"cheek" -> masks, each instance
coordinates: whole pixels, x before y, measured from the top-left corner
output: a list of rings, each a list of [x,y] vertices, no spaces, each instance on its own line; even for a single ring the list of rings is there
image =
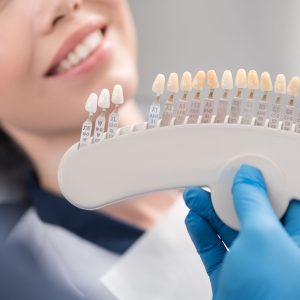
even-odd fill
[[[135,90],[137,83],[137,53],[136,38],[136,34],[131,14],[128,6],[127,1],[121,0],[116,0],[112,2],[115,4],[115,10],[113,10],[113,14],[112,21],[113,25],[112,32],[114,44],[115,54],[115,66],[119,66],[114,69],[114,71],[119,74],[120,79],[122,79],[122,83],[125,87],[128,86],[128,97],[131,97]],[[125,90],[126,93],[126,87]]]
[[[134,55],[136,55],[136,34],[134,24],[129,5],[127,0],[99,0],[94,2],[98,4],[98,10],[100,14],[106,15],[109,19],[112,25],[117,31],[120,35],[120,39],[122,40],[122,44],[127,46]],[[86,3],[90,3],[87,0]],[[93,7],[96,8],[96,6]]]
[[[52,94],[44,95],[29,91],[22,97],[20,95],[9,95],[12,97],[10,102],[5,102],[7,106],[4,113],[2,120],[14,126],[33,133],[54,134],[76,129],[79,131],[82,122],[87,118],[87,114],[84,109],[86,95],[81,97],[76,94],[74,98],[71,92],[65,94],[61,91]]]
[[[132,52],[136,55],[136,35],[135,28],[133,20],[129,6],[127,2],[128,1],[121,0],[115,1],[117,6],[118,2],[120,6],[119,8],[120,12],[120,16],[115,20],[124,34],[123,36],[126,41],[125,41],[129,47],[130,47]]]
[[[23,84],[26,80],[31,62],[31,48],[30,43],[26,40],[22,39],[21,34],[14,32],[19,30],[16,28],[8,31],[0,35],[1,44],[0,51],[0,63],[2,71],[0,74],[0,83],[1,93],[8,88],[6,87],[13,85],[16,89],[18,85]],[[27,33],[23,35],[29,36]]]
[[[1,48],[0,46],[0,64],[1,68],[0,77],[0,118],[2,118],[4,114],[8,114],[12,111],[18,109],[22,110],[25,106],[22,95],[25,88],[28,84],[30,75],[30,66],[32,63],[32,41],[30,31],[26,29],[26,24],[29,27],[25,20],[20,17],[15,23],[13,20],[8,21],[1,14],[0,19],[0,28],[4,28],[7,30],[2,30],[0,33]]]

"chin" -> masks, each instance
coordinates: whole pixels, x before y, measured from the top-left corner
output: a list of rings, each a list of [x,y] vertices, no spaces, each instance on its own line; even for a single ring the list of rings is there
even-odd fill
[[[118,66],[115,68],[110,68],[112,69],[108,72],[103,80],[100,79],[101,85],[101,89],[104,88],[108,88],[111,92],[113,89],[114,85],[118,84],[122,85],[124,93],[125,100],[131,99],[133,98],[137,88],[138,82],[138,76],[136,68],[133,66],[127,65],[123,65],[125,66]],[[97,87],[96,91],[99,92],[99,80],[97,80]]]
[[[134,96],[136,92],[138,81],[138,77],[136,73],[137,72],[129,72],[126,70],[120,72],[120,69],[115,75],[116,80],[114,82],[114,86],[115,84],[119,84],[123,86],[125,100],[132,99]]]

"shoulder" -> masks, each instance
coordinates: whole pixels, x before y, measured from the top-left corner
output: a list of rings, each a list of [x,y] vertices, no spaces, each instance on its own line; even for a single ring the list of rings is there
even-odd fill
[[[7,239],[6,244],[8,248],[17,250],[17,254],[9,249],[9,256],[15,261],[19,255],[21,260],[16,267],[17,268],[36,270],[33,280],[39,280],[40,275],[52,277],[59,281],[63,288],[71,292],[76,296],[83,295],[87,296],[97,287],[95,292],[100,295],[108,293],[110,295],[104,299],[115,299],[106,290],[102,284],[98,285],[98,279],[113,265],[119,260],[118,256],[86,240],[79,237],[71,232],[60,226],[46,223],[40,219],[34,207],[30,207],[20,218],[11,231]]]

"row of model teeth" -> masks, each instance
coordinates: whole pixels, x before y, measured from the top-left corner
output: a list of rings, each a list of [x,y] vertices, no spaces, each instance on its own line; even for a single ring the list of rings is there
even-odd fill
[[[234,83],[232,74],[230,70],[226,70],[223,74],[221,84],[223,91],[223,96],[218,100],[214,100],[214,93],[220,86],[218,78],[215,71],[211,70],[206,73],[200,70],[192,80],[191,72],[185,72],[182,77],[180,84],[177,73],[170,74],[167,84],[167,89],[169,95],[161,115],[160,99],[164,92],[165,88],[165,76],[161,73],[155,78],[152,89],[156,96],[155,100],[150,108],[148,123],[148,128],[153,128],[159,126],[178,125],[186,123],[192,124],[199,123],[209,123],[213,122],[218,123],[232,123],[251,124],[286,130],[293,130],[300,134],[300,109],[296,115],[295,106],[295,102],[296,98],[299,94],[300,84],[300,78],[297,76],[292,77],[287,86],[284,74],[278,74],[275,81],[274,88],[270,74],[267,72],[263,72],[260,77],[254,69],[246,73],[245,69],[239,69],[236,75]],[[200,93],[206,85],[209,90],[208,96],[204,99],[203,104],[200,100]],[[260,89],[263,93],[256,108],[255,91]],[[184,93],[175,107],[174,96],[180,90]],[[269,93],[274,90],[277,96],[270,101],[271,110],[269,108],[269,103],[268,99]],[[282,99],[284,94],[288,94],[289,100],[285,107],[283,106]],[[194,89],[196,92],[190,104],[188,100],[188,94]],[[232,95],[231,102],[229,96],[230,91],[234,88],[234,84],[237,89],[236,94]],[[245,89],[249,89],[248,94],[243,97],[241,92]]]
[[[210,90],[217,90],[220,86],[219,80],[215,71],[210,69],[207,73],[203,71],[198,71],[193,80],[191,72],[185,72],[182,76],[180,84],[177,73],[171,73],[168,79],[166,89],[171,94],[176,94],[180,90],[184,93],[192,92],[193,88],[196,92],[201,92],[206,86]],[[263,72],[260,77],[260,78],[255,70],[252,70],[247,73],[244,69],[239,69],[237,72],[234,83],[231,71],[229,70],[224,71],[221,82],[222,89],[229,91],[233,89],[234,85],[238,89],[246,89],[253,91],[260,89],[264,92],[271,92],[273,89],[273,85],[269,72]],[[287,88],[284,74],[278,74],[275,81],[274,88],[274,92],[278,94],[284,94],[288,93],[288,95],[296,97],[299,93],[299,84],[300,80],[298,76],[294,76],[290,81]],[[165,76],[162,74],[158,74],[154,81],[152,89],[157,96],[163,95],[165,88]]]
[[[57,68],[56,72],[59,73],[65,72],[77,65],[82,61],[91,55],[94,51],[101,43],[103,36],[102,32],[99,30],[92,33],[81,43],[71,52],[69,54],[65,59],[61,61]]]
[[[300,110],[295,124],[295,98],[299,95],[300,83],[300,79],[297,75],[292,78],[287,86],[284,74],[278,74],[275,81],[274,90],[277,95],[275,99],[272,103],[272,110],[268,120],[267,105],[268,101],[267,97],[269,92],[273,91],[273,85],[269,72],[262,72],[260,80],[256,71],[252,70],[247,73],[244,69],[239,69],[236,75],[235,82],[237,93],[233,98],[232,104],[228,100],[229,91],[233,89],[234,85],[232,74],[230,70],[226,70],[223,74],[221,84],[224,91],[223,97],[217,101],[214,100],[214,91],[219,88],[219,81],[215,71],[210,69],[207,74],[203,71],[199,71],[196,75],[193,80],[190,72],[185,72],[182,77],[180,85],[183,95],[176,108],[174,101],[174,96],[179,90],[179,82],[177,73],[170,74],[167,85],[167,89],[170,94],[166,102],[161,119],[160,98],[165,89],[165,76],[160,74],[155,78],[152,89],[156,96],[155,100],[151,106],[147,126],[149,128],[160,126],[177,125],[186,123],[239,123],[260,126],[267,124],[268,127],[286,130],[293,130],[300,134]],[[111,97],[108,89],[103,89],[99,97],[93,92],[89,97],[86,103],[85,108],[89,115],[88,119],[83,123],[79,148],[88,145],[91,141],[93,127],[94,131],[92,143],[97,143],[106,138],[116,137],[119,117],[118,112],[118,107],[124,103],[124,99],[122,86],[116,84]],[[203,115],[200,114],[201,101],[200,100],[200,93],[204,88],[206,84],[210,91],[204,102]],[[255,100],[254,92],[259,89],[263,90],[263,95],[259,103],[258,111],[255,114],[254,107]],[[283,114],[280,113],[281,99],[286,92],[289,96],[289,101]],[[190,107],[190,116],[188,113],[188,106],[187,95],[193,89],[197,90]],[[92,120],[93,116],[97,111],[97,107],[100,107],[101,111],[94,125]],[[107,119],[107,112],[112,102],[116,106]],[[243,89],[249,89],[249,94],[246,99],[243,98],[241,93]],[[246,114],[248,114],[251,106],[250,119],[246,122]],[[213,115],[215,103],[217,110],[216,115]],[[245,99],[248,103],[246,107],[242,105]],[[226,115],[229,108],[230,114]],[[193,114],[197,115],[193,119]],[[251,121],[256,121],[252,124]]]
[[[118,129],[119,121],[119,115],[118,110],[120,106],[124,103],[123,89],[121,85],[115,85],[111,95],[109,89],[103,89],[98,97],[95,93],[90,94],[86,102],[85,109],[89,115],[87,120],[83,123],[79,145],[79,148],[83,147],[91,143],[97,143],[106,138],[113,138],[116,134]],[[100,112],[93,125],[93,116],[97,113],[98,107],[102,110]],[[108,116],[108,111],[112,103],[115,106]],[[93,137],[92,142],[91,139],[92,135]],[[106,128],[108,130],[105,132]]]

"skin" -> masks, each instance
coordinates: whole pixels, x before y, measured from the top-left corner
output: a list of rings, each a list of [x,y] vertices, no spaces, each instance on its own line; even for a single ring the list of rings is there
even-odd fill
[[[120,111],[120,127],[142,121],[142,117],[135,104],[133,97],[137,84],[136,57],[136,39],[135,32],[127,1],[122,0],[0,0],[0,27],[6,29],[0,31],[1,46],[0,51],[0,66],[5,72],[0,73],[0,118],[1,126],[18,144],[25,152],[31,160],[36,169],[42,187],[50,192],[60,195],[57,179],[57,170],[60,159],[64,153],[70,146],[78,141],[82,123],[87,117],[84,107],[87,96],[93,91],[98,93],[103,88],[112,89],[116,83],[123,85],[126,100]],[[109,49],[107,57],[96,64],[88,72],[80,73],[71,76],[47,77],[45,75],[57,51],[70,35],[90,21],[99,19],[104,21],[108,25],[106,35],[109,45]],[[151,226],[174,200],[178,193],[167,192],[128,201],[103,209],[103,212],[144,228]]]

